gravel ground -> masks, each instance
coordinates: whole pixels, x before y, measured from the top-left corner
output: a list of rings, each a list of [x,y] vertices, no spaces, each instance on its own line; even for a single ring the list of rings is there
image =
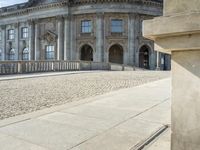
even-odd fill
[[[14,116],[31,112],[49,107],[63,104],[85,98],[93,96],[98,95],[119,89],[132,87],[160,79],[165,78],[170,76],[169,72],[138,71],[134,72],[104,72],[88,73],[68,75],[52,76],[34,78],[30,78],[15,80],[0,81],[0,119],[3,119]]]

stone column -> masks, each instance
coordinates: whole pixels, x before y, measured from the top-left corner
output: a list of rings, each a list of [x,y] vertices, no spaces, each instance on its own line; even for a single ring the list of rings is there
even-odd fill
[[[6,60],[6,25],[2,25],[4,26],[1,26],[2,32],[2,61]]]
[[[128,51],[129,59],[128,57],[129,61],[130,66],[131,65],[135,65],[135,38],[136,34],[134,28],[135,30],[135,14],[129,14],[128,23]]]
[[[68,16],[64,16],[64,60],[70,60],[70,16],[66,15]]]
[[[160,70],[160,67],[159,62],[160,58],[159,55],[160,57],[159,51],[157,51],[156,58],[157,58],[156,61],[156,70]]]
[[[139,36],[141,29],[141,25],[140,16],[138,14],[134,14],[137,16],[135,16],[134,27],[135,25],[134,30],[135,37],[134,40],[134,51],[133,55],[134,53],[134,59],[135,57],[134,61],[134,65],[137,67],[139,67],[139,47],[140,49],[139,44]]]
[[[70,60],[75,60],[80,59],[76,56],[80,55],[78,53],[80,52],[76,50],[76,27],[75,16],[70,16],[71,20],[70,18]]]
[[[63,47],[63,17],[61,16],[60,15],[57,19],[57,24],[58,30],[57,28],[58,32],[57,47],[57,60],[63,60],[64,58],[63,57],[64,53],[63,55],[64,51],[62,50],[64,50]]]
[[[200,38],[200,0],[166,0],[165,5],[164,16],[150,20],[144,22],[144,36],[153,40],[155,40],[156,46],[159,51],[167,53],[171,53],[172,57],[172,127],[172,141],[171,150],[200,150],[200,108],[199,110],[200,103]]]
[[[40,60],[40,48],[39,44],[40,46],[39,41],[39,26],[38,21],[35,21],[35,52],[34,50],[35,58],[34,56],[35,61],[38,60]]]
[[[97,16],[96,20],[96,50],[94,60],[96,62],[102,62],[103,60],[104,53],[102,52],[104,52],[103,49],[103,43],[104,39],[102,38],[104,38],[103,34],[104,36],[104,32],[103,28],[104,29],[103,14],[104,13],[99,13],[95,15]]]
[[[33,56],[34,52],[34,22],[31,20],[29,20],[28,24],[29,22],[29,60],[34,60],[34,54]]]
[[[19,23],[16,23],[15,26],[15,60],[22,60],[22,56],[21,58],[22,54],[18,53],[20,52],[19,47]]]

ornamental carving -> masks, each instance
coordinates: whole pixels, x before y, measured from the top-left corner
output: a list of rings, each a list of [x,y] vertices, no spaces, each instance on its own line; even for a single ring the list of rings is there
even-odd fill
[[[50,43],[55,42],[56,42],[57,38],[57,34],[53,33],[53,32],[48,30],[44,35],[43,38],[43,40],[45,40]]]

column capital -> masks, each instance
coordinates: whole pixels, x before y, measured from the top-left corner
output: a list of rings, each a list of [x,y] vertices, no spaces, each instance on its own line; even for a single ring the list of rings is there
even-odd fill
[[[68,20],[72,17],[68,14],[64,14],[66,15],[63,15],[63,18],[66,20]]]
[[[35,20],[32,19],[28,20],[28,25],[34,25],[34,21]]]
[[[64,15],[58,15],[60,16],[56,16],[56,20],[58,21],[62,21],[64,17],[62,16]]]
[[[1,25],[0,27],[3,31],[4,30],[6,29],[6,25]]]
[[[137,13],[129,13],[129,18],[134,19],[139,19],[140,17],[141,16]]]
[[[20,23],[18,22],[13,25],[15,26],[13,27],[18,28]]]
[[[104,12],[97,12],[96,14],[97,18],[102,18],[104,16]]]

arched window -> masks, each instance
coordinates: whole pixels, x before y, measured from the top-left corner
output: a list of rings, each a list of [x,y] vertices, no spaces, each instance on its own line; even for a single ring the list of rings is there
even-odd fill
[[[29,60],[29,49],[28,48],[24,48],[23,53],[23,60]]]
[[[15,60],[15,49],[11,48],[9,54],[9,60]]]
[[[120,45],[116,44],[112,46],[111,46],[109,50],[109,62],[113,63],[122,64],[123,64],[123,54],[124,56],[123,51],[123,47]]]
[[[93,50],[91,46],[87,44],[86,44],[82,46],[80,52],[80,59],[84,61],[93,61]]]

